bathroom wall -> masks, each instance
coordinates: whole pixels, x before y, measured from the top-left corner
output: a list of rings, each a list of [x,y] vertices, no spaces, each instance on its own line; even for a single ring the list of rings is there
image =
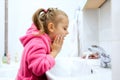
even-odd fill
[[[98,15],[99,19],[98,17],[98,29],[99,41],[99,45],[103,47],[106,51],[107,53],[111,55],[112,61],[112,80],[120,80],[120,75],[119,77],[120,72],[120,68],[119,70],[120,64],[119,65],[120,57],[120,38],[119,33],[120,35],[120,3],[119,5],[120,1],[118,0],[107,0],[107,1],[100,9],[99,7]],[[87,31],[89,30],[85,29],[87,33]],[[82,39],[85,37],[81,37]],[[91,24],[86,24],[89,25]],[[84,23],[83,21],[82,23]],[[88,43],[89,45],[89,42]]]
[[[5,14],[4,9],[4,0],[0,0],[0,59],[1,59],[2,55],[3,57],[4,51],[4,12]],[[0,61],[1,61],[1,60],[0,60]]]
[[[105,49],[106,53],[111,54],[111,42],[112,36],[111,38],[112,32],[111,34],[112,29],[111,22],[111,4],[110,0],[109,0],[104,4],[103,5],[103,6],[97,9],[86,9],[82,10],[82,20],[81,24],[82,22],[81,26],[80,26],[82,30],[81,29],[80,36],[81,34],[80,39],[81,41],[80,42],[82,54],[85,51],[87,51],[87,49],[89,46],[94,44],[99,45]]]
[[[81,15],[82,17],[80,18],[82,18],[81,22],[81,26],[80,27],[82,28],[79,28],[83,30],[80,30],[80,45],[81,47],[80,48],[82,53],[88,50],[88,47],[92,46],[90,45],[97,44],[95,45],[99,44],[99,40],[98,29],[98,9],[85,9],[87,10],[83,10]]]
[[[99,45],[105,49],[106,53],[111,54],[111,49],[112,51],[111,47],[111,43],[112,37],[111,38],[112,34],[112,30],[111,17],[111,1],[110,0],[106,0],[108,1],[100,8],[99,9],[99,27],[98,25],[99,29]]]
[[[120,80],[120,63],[119,65],[120,57],[120,0],[111,0],[111,4],[112,8],[111,6],[112,12],[112,43],[111,41],[112,45],[112,71],[113,75],[112,80]]]

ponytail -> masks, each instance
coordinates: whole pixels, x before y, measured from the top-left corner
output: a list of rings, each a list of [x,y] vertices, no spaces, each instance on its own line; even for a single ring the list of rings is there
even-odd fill
[[[32,18],[33,22],[39,31],[40,30],[42,32],[44,32],[44,27],[42,21],[40,19],[40,13],[44,11],[45,10],[41,8],[39,9],[34,13]]]

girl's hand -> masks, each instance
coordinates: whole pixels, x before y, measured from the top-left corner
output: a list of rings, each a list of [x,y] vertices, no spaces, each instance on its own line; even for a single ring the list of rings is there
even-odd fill
[[[50,54],[51,55],[54,57],[56,57],[58,53],[59,53],[61,49],[63,44],[64,36],[63,35],[60,35],[56,36],[52,44],[51,43],[51,48],[52,50]]]

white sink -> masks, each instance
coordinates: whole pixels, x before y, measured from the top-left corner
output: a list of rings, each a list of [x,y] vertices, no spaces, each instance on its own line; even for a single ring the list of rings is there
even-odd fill
[[[71,57],[73,58],[59,57],[61,58],[56,58],[56,63],[54,67],[50,70],[46,72],[46,74],[49,80],[53,80],[57,79],[57,80],[61,78],[67,79],[65,78],[72,78],[70,77],[75,78],[86,76],[91,74],[92,67],[91,66],[87,61],[88,60],[77,58],[79,57],[73,57],[75,58]]]
[[[111,75],[111,69],[108,69],[102,68],[99,66],[99,62],[96,60],[80,59],[82,58],[77,57],[73,57],[69,58],[65,57],[60,57],[55,59],[56,61],[56,63],[54,67],[50,70],[46,72],[46,73],[48,80],[112,80]]]

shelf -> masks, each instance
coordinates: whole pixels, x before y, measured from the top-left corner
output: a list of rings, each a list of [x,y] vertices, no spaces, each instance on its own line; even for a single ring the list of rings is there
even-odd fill
[[[107,1],[105,0],[86,0],[86,2],[84,6],[83,5],[83,9],[94,9],[99,8]]]

